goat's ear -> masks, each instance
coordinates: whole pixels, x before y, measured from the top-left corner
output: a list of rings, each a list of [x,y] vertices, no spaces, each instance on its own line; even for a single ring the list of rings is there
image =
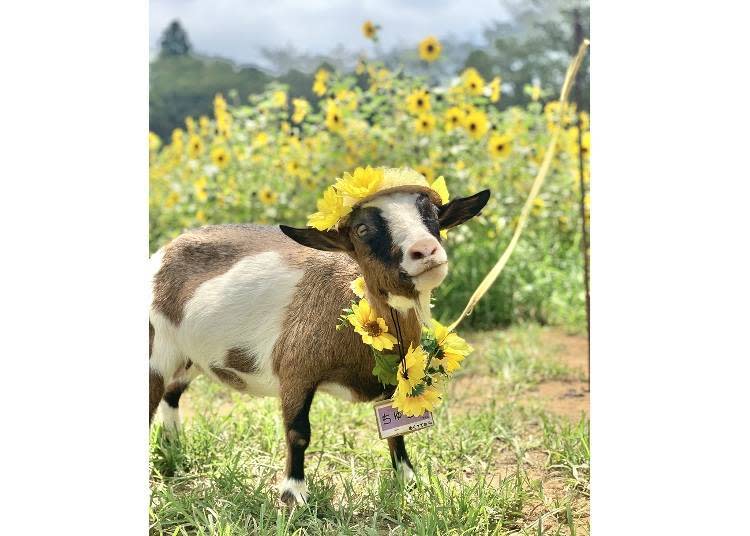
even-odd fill
[[[352,251],[353,247],[348,235],[339,232],[335,230],[322,231],[312,228],[295,228],[284,225],[280,225],[281,231],[290,238],[301,245],[315,249],[326,251]]]
[[[448,229],[454,227],[463,223],[480,213],[488,201],[490,196],[490,190],[487,189],[468,197],[455,199],[446,204],[439,207],[439,223],[441,229]]]

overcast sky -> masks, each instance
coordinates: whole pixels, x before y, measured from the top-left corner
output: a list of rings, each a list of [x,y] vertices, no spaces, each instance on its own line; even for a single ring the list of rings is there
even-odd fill
[[[452,36],[479,43],[482,39],[481,28],[490,21],[506,19],[507,15],[499,0],[298,0],[150,0],[150,41],[152,49],[158,48],[158,40],[164,28],[174,19],[178,19],[186,30],[195,51],[203,54],[223,56],[241,63],[262,64],[260,48],[279,48],[291,44],[298,50],[316,53],[326,53],[341,43],[349,50],[366,50],[372,46],[361,34],[361,24],[368,19],[383,26],[380,36],[381,45],[386,51],[395,45],[414,45],[427,35],[433,34],[439,37]]]

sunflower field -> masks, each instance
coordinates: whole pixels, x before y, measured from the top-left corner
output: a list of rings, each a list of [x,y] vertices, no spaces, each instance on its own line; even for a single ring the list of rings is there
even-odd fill
[[[248,222],[304,226],[323,190],[342,174],[360,166],[413,167],[430,182],[444,176],[451,198],[465,196],[489,187],[493,195],[481,215],[448,233],[446,244],[451,266],[447,279],[437,291],[435,316],[446,323],[456,318],[475,289],[509,241],[553,130],[563,128],[555,160],[518,246],[505,271],[463,326],[486,328],[527,320],[562,325],[571,330],[584,329],[585,317],[579,198],[579,128],[585,184],[589,181],[590,132],[588,115],[570,106],[560,119],[560,103],[550,98],[553,88],[526,86],[527,106],[502,108],[502,79],[485,80],[476,70],[469,68],[447,84],[434,86],[419,78],[374,62],[360,61],[353,73],[340,74],[321,69],[316,74],[312,91],[321,98],[317,103],[290,97],[285,86],[270,85],[264,93],[244,96],[232,92],[214,97],[214,117],[186,118],[184,128],[175,129],[168,141],[149,133],[150,191],[150,247],[152,252],[188,228],[209,224]],[[425,53],[440,53],[435,43],[425,42]]]

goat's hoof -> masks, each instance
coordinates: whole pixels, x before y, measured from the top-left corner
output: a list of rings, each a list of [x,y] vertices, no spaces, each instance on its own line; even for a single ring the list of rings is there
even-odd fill
[[[307,503],[308,495],[307,487],[305,481],[291,478],[287,478],[280,487],[280,499],[283,504],[289,507],[297,506],[301,506]]]
[[[405,462],[401,461],[397,463],[396,470],[397,474],[403,481],[405,485],[409,485],[413,484],[416,480],[416,476],[411,466]]]

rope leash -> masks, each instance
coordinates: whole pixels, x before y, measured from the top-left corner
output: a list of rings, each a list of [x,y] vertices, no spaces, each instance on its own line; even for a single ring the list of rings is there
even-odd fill
[[[513,235],[510,242],[497,262],[479,285],[470,298],[462,313],[448,328],[449,332],[454,331],[463,319],[470,315],[477,303],[485,294],[501,273],[516,246],[527,221],[534,200],[537,196],[545,179],[554,157],[562,126],[562,119],[565,113],[571,88],[589,45],[589,39],[584,39],[579,47],[577,54],[568,67],[562,87],[560,98],[560,114],[558,120],[558,129],[554,132],[547,149],[543,162],[533,183],[527,199],[523,207]]]

